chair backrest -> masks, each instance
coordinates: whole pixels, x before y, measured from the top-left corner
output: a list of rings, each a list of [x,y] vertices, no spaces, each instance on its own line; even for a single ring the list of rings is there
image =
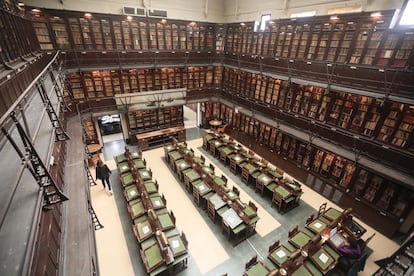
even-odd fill
[[[360,246],[362,251],[372,239],[376,234],[376,232],[375,232],[364,241],[361,239],[358,241],[363,241],[359,244]]]
[[[270,245],[269,248],[268,252],[270,253],[274,251],[279,245],[280,244],[280,240],[275,240],[277,241],[273,242],[274,243]]]
[[[308,216],[305,223],[307,225],[314,220],[314,214],[312,214]]]
[[[251,155],[255,156],[253,155],[255,155],[254,151],[250,150],[248,150],[248,154]]]
[[[364,251],[363,252],[362,254],[358,259],[352,260],[347,272],[347,275],[358,275],[358,272],[363,271],[365,267],[366,261],[368,257],[368,253]]]
[[[325,213],[327,205],[327,202],[326,202],[322,204],[321,204],[319,208],[317,217],[318,217],[324,213]]]
[[[321,236],[319,233],[317,234],[311,238],[310,242],[309,240],[308,252],[312,252],[316,250],[317,250],[318,247],[320,247]]]
[[[163,193],[161,198],[164,203],[165,206],[166,204],[166,199],[164,194]]]
[[[277,171],[275,172],[283,176],[284,175],[284,171],[281,169],[277,167],[276,167],[275,171]]]
[[[240,192],[238,188],[234,186],[233,187],[232,189],[235,194],[237,194],[237,196],[240,196]]]
[[[200,157],[200,160],[201,158],[203,165],[205,162],[205,158],[202,154]]]
[[[222,174],[221,177],[221,178],[225,183],[226,185],[228,180],[226,176]]]
[[[210,163],[209,168],[210,166],[210,168],[214,173],[215,169],[214,165]]]
[[[170,216],[173,223],[175,226],[176,219],[174,214],[173,211],[170,211]]]
[[[282,194],[277,193],[279,192],[274,192],[273,195],[272,201],[275,202],[273,201],[281,202],[283,199],[281,195]]]
[[[294,236],[297,232],[298,234],[298,225],[296,225],[296,226],[290,229],[288,233],[288,237],[290,238]]]
[[[257,211],[257,206],[251,201],[249,201],[249,205],[256,213]]]
[[[184,233],[183,231],[181,234],[181,238],[186,249],[187,247],[188,249],[188,241],[185,234]]]
[[[263,159],[262,158],[261,163],[265,166],[267,166],[269,162],[267,160]]]
[[[229,136],[229,141],[232,142],[234,141],[234,138],[230,137]]]
[[[247,270],[248,269],[252,266],[257,263],[257,255],[256,255],[250,259],[245,265],[245,269]]]
[[[158,191],[159,185],[156,179],[155,178],[154,184]]]

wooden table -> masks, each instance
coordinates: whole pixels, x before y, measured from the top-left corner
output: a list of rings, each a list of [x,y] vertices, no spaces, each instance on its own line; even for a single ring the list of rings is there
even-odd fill
[[[88,146],[87,144],[87,149],[88,153],[94,155],[92,154],[98,153],[101,149],[102,148],[100,144],[89,144]]]
[[[209,122],[210,126],[214,128],[215,130],[218,126],[222,125],[222,120],[216,119],[211,120]]]

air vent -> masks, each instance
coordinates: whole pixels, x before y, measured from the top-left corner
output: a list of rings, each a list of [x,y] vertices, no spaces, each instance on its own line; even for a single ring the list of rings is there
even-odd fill
[[[135,8],[133,7],[123,7],[123,14],[128,15],[135,15]]]
[[[136,15],[141,16],[145,16],[145,9],[143,8],[136,8]]]
[[[144,16],[146,15],[145,8],[139,7],[123,7],[122,11],[124,15],[137,16]]]
[[[153,9],[155,10],[148,10],[148,16],[153,17],[161,17],[166,18],[167,16],[167,11],[163,10],[157,10]]]

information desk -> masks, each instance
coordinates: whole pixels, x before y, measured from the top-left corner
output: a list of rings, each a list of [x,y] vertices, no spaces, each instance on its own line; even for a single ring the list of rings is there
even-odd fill
[[[142,150],[158,147],[170,142],[174,138],[179,141],[184,141],[186,137],[185,130],[184,126],[175,127],[164,129],[138,134],[135,135],[138,142],[138,147]]]

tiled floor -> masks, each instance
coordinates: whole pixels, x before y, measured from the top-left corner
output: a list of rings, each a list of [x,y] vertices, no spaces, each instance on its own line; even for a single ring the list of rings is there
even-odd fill
[[[195,150],[196,155],[203,154],[206,158],[207,163],[215,163],[217,175],[225,174],[229,180],[229,187],[234,185],[240,188],[242,201],[247,202],[251,200],[258,205],[260,219],[257,225],[257,234],[235,247],[231,246],[221,232],[221,227],[212,223],[204,211],[200,209],[193,203],[192,196],[187,193],[164,161],[163,157],[164,153],[162,147],[142,153],[153,173],[153,177],[158,180],[160,192],[165,194],[168,209],[173,210],[177,220],[177,227],[185,233],[189,241],[190,256],[187,269],[178,275],[221,275],[225,273],[229,275],[242,275],[245,263],[253,256],[257,254],[259,259],[263,259],[267,254],[268,245],[279,238],[281,242],[287,241],[287,231],[293,226],[297,224],[302,227],[307,216],[315,211],[327,199],[303,185],[304,193],[302,197],[300,206],[283,215],[279,214],[275,208],[270,208],[270,199],[261,197],[251,188],[242,183],[239,176],[235,176],[225,167],[201,149],[203,130],[194,127],[187,130],[188,145]],[[120,186],[113,156],[124,151],[124,143],[120,134],[120,140],[113,140],[105,144],[102,157],[113,172],[111,179],[114,192],[113,196],[103,189],[101,183],[91,188],[93,204],[96,213],[104,228],[96,232],[100,273],[102,275],[143,275],[143,269],[138,252],[138,246],[132,231],[131,220],[127,212],[126,204]],[[359,275],[371,275],[377,268],[374,261],[388,256],[398,248],[397,244],[378,233],[368,245],[373,251],[368,260],[364,272]],[[185,112],[186,126],[196,126],[190,124],[196,118],[187,108]],[[364,237],[365,238],[375,231],[361,222],[368,230]],[[329,201],[328,206],[339,208]]]

